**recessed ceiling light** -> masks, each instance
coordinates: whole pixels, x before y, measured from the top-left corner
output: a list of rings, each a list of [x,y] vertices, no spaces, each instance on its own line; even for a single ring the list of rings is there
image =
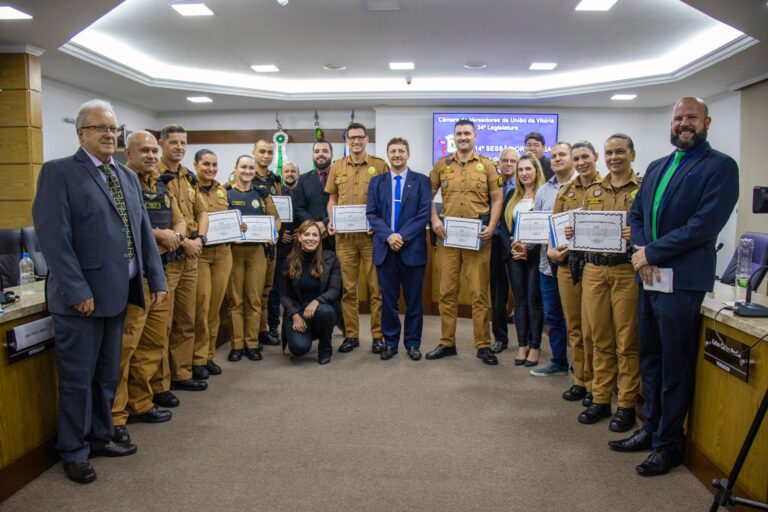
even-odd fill
[[[582,0],[575,8],[576,11],[608,11],[615,4],[617,0]]]
[[[483,69],[487,67],[487,64],[478,62],[475,62],[471,63],[467,63],[463,66],[468,69]]]
[[[254,65],[250,67],[256,72],[263,73],[268,73],[279,72],[279,68],[274,65],[270,64],[266,64],[268,65]]]
[[[392,70],[411,70],[415,69],[415,66],[413,62],[390,62],[388,67]]]
[[[534,62],[529,66],[529,70],[534,70],[549,71],[553,70],[557,67],[557,63]]]
[[[341,71],[346,69],[346,65],[336,64],[327,64],[323,66],[323,69],[331,71]]]
[[[0,20],[13,20],[28,19],[32,19],[32,16],[29,15],[9,6],[0,6]]]
[[[209,16],[214,14],[205,4],[201,3],[191,3],[187,4],[172,4],[171,7],[184,16]]]
[[[212,103],[213,101],[210,97],[204,96],[190,96],[192,97],[187,97],[187,101],[194,103]]]
[[[637,96],[637,94],[616,94],[611,97],[611,100],[618,101],[629,101],[635,99]]]

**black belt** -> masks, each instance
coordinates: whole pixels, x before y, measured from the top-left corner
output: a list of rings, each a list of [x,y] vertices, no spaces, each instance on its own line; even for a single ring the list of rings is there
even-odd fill
[[[587,253],[585,261],[588,263],[599,266],[607,266],[611,267],[631,263],[631,255],[626,253],[622,254]]]

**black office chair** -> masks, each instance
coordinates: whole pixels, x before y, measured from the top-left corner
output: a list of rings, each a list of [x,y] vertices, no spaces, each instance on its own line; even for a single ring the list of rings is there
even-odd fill
[[[21,259],[22,249],[22,237],[20,229],[0,229],[0,277],[2,280],[2,287],[18,286],[20,282],[19,263]]]
[[[739,238],[748,238],[754,240],[754,248],[752,260],[751,272],[755,272],[751,284],[752,290],[757,290],[766,274],[766,270],[756,272],[755,271],[758,267],[768,265],[768,234],[751,232],[746,232]],[[721,278],[722,283],[730,285],[735,285],[735,275],[737,262],[738,246],[735,252]]]
[[[35,277],[38,279],[44,279],[48,272],[47,264],[38,242],[38,241],[34,227],[25,227],[21,229],[24,251],[28,253],[34,265],[35,271]]]

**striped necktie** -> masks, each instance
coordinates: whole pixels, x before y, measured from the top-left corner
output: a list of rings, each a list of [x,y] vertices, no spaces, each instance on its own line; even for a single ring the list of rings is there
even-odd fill
[[[133,259],[135,252],[135,248],[134,241],[128,217],[127,210],[122,189],[109,164],[104,164],[101,168],[107,178],[107,182],[110,193],[124,226],[127,240],[127,248],[128,260]]]

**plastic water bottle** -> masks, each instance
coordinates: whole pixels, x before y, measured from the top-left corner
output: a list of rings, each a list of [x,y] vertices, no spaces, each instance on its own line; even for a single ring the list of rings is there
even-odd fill
[[[22,254],[22,258],[19,264],[21,293],[22,296],[29,296],[33,294],[33,285],[35,281],[34,263],[26,252]]]
[[[745,300],[746,295],[746,291],[752,271],[752,260],[754,248],[754,240],[749,238],[740,238],[739,245],[737,251],[737,261],[735,277],[735,282],[737,290],[737,300],[741,301]]]

